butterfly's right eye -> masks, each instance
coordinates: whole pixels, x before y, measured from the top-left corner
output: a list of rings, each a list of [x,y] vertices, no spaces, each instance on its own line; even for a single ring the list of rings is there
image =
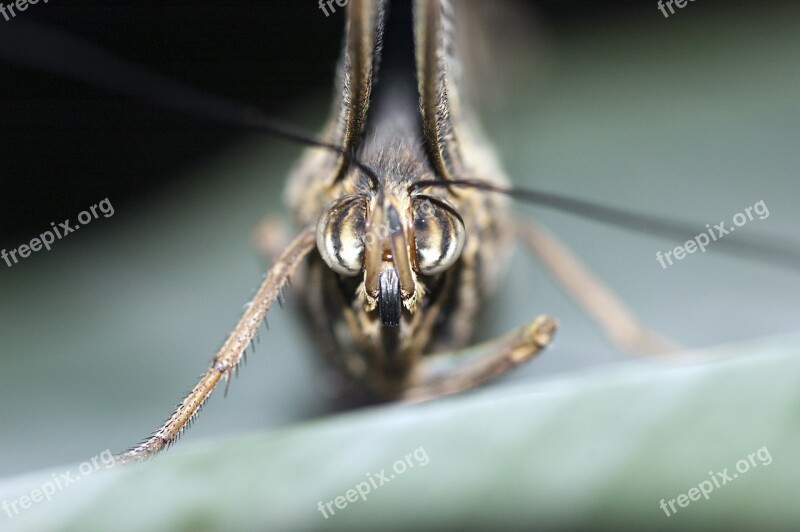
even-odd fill
[[[348,196],[334,202],[322,215],[317,225],[316,237],[318,250],[323,259],[329,267],[337,273],[344,276],[355,276],[362,272],[364,262],[366,222],[366,200],[361,196]]]
[[[462,220],[454,208],[443,200],[425,199],[418,197],[413,200],[414,216],[414,234],[418,271],[425,275],[435,275],[443,272],[449,268],[460,258],[466,239],[465,227]]]

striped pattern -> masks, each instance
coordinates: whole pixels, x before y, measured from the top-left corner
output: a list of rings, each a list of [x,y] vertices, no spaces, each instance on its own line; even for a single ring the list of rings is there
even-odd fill
[[[440,202],[434,203],[431,198],[422,199],[418,197],[414,201],[414,240],[418,267],[421,273],[428,275],[434,275],[439,274],[452,266],[460,257],[465,241],[465,229],[463,223],[457,215],[452,207],[448,209]]]
[[[342,375],[371,399],[391,399],[402,395],[422,358],[435,351],[457,349],[469,342],[487,294],[509,258],[510,237],[504,199],[473,190],[430,189],[408,192],[410,185],[419,180],[477,177],[502,185],[506,180],[492,152],[467,116],[456,88],[459,69],[455,47],[454,12],[463,4],[436,0],[404,0],[413,5],[415,18],[413,27],[416,67],[391,78],[394,84],[372,91],[384,29],[384,3],[352,0],[348,6],[348,28],[340,71],[340,95],[330,117],[335,142],[341,141],[364,162],[375,169],[380,179],[380,190],[365,188],[362,174],[352,167],[331,173],[331,154],[309,149],[288,185],[288,195],[298,223],[317,223],[318,256],[312,256],[304,286],[305,309],[314,329],[314,336]],[[396,31],[398,19],[389,19],[390,31]]]
[[[316,236],[318,248],[323,259],[331,269],[339,274],[347,276],[355,276],[362,272],[366,239],[366,206],[364,198],[360,196],[346,196],[332,205],[323,215],[318,223]]]

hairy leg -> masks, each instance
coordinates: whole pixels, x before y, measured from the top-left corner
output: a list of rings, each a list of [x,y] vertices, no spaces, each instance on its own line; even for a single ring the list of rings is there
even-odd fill
[[[242,317],[214,358],[210,367],[165,423],[156,431],[141,443],[116,457],[117,463],[138,461],[154,455],[172,443],[193,420],[221,379],[229,380],[232,372],[238,365],[246,348],[250,345],[257,330],[274,301],[282,297],[282,292],[288,283],[291,275],[309,252],[315,249],[315,227],[309,227],[302,232],[277,259]]]
[[[643,325],[627,306],[609,288],[586,269],[575,256],[548,231],[528,219],[516,219],[515,228],[521,239],[547,269],[570,297],[591,317],[610,341],[623,350],[639,355],[653,356],[662,355],[677,351],[678,347]]]
[[[539,316],[527,325],[496,339],[455,352],[432,355],[421,362],[412,385],[402,394],[402,399],[411,402],[419,402],[445,395],[454,394],[476,387],[502,375],[535,357],[550,343],[557,327],[556,321],[548,316]]]

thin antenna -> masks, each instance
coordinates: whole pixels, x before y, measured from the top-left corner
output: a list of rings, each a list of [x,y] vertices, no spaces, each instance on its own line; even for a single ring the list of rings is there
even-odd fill
[[[55,28],[18,19],[0,32],[0,57],[17,64],[58,74],[174,110],[224,124],[244,128],[303,145],[324,148],[339,154],[362,171],[376,190],[381,186],[376,172],[350,152],[339,146],[323,142],[274,123],[258,109],[216,96],[180,83],[126,61],[81,38]],[[500,187],[473,178],[443,181],[422,181],[412,184],[408,191],[429,187],[464,187],[509,195],[518,199],[640,233],[684,240],[692,238],[698,229],[685,223],[610,207],[555,194],[525,189]],[[746,256],[797,270],[800,266],[800,244],[791,241],[743,239],[739,238],[719,247],[720,252]]]
[[[337,153],[361,170],[368,177],[373,188],[378,188],[380,180],[373,169],[356,158],[355,154],[336,145],[323,142],[273,122],[257,108],[222,98],[181,83],[133,64],[79,37],[56,28],[23,20],[19,20],[0,31],[0,57],[25,67],[47,71],[173,110],[224,124],[251,130],[302,145],[324,148]]]
[[[602,205],[588,201],[576,199],[556,194],[514,187],[510,188],[497,186],[485,181],[473,179],[458,179],[445,181],[435,180],[418,181],[410,186],[408,191],[431,187],[459,187],[470,188],[507,195],[519,200],[594,220],[638,233],[677,239],[683,242],[694,238],[698,231],[697,226],[656,216],[648,215]],[[770,237],[762,237],[757,240],[739,237],[727,241],[718,250],[733,255],[743,256],[796,270],[800,270],[800,243],[788,240],[781,240]]]

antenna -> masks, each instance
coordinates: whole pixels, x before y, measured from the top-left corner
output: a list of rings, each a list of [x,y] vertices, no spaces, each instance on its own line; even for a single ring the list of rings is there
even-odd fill
[[[409,191],[431,187],[447,188],[452,187],[469,188],[511,196],[515,199],[575,215],[639,233],[677,239],[684,241],[693,239],[702,224],[695,225],[656,216],[643,214],[551,193],[516,187],[510,188],[501,187],[488,182],[476,179],[457,179],[448,181],[430,180],[416,182],[409,187]],[[724,244],[718,247],[719,251],[734,255],[743,256],[800,271],[800,243],[787,240],[780,240],[770,237],[761,237],[757,239],[744,239],[726,240]]]
[[[274,123],[257,108],[229,100],[180,83],[165,76],[147,70],[123,59],[79,37],[50,26],[19,20],[0,31],[0,57],[22,66],[51,72],[179,112],[200,117],[223,124],[240,127],[306,146],[325,148],[343,156],[348,163],[352,163],[367,175],[373,188],[378,188],[380,180],[373,169],[356,158],[355,154],[336,145],[324,142]]]

